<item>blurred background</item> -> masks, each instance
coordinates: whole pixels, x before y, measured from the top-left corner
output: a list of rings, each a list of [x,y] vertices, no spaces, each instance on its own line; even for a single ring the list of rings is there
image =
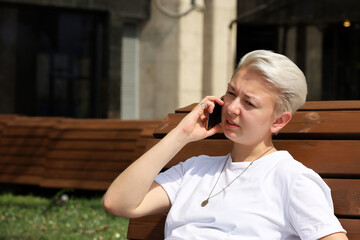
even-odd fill
[[[0,0],[0,114],[20,114],[30,116],[62,116],[78,118],[162,119],[170,112],[198,101],[205,95],[222,95],[238,61],[247,52],[257,49],[267,49],[287,55],[303,70],[307,78],[309,89],[308,100],[360,100],[360,1],[354,0],[145,0]]]

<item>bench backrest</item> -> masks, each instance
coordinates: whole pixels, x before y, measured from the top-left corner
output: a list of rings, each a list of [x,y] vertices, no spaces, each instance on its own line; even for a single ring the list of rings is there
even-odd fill
[[[48,138],[53,126],[60,118],[27,117],[23,116],[19,116],[7,117],[1,114],[2,129],[0,137],[0,182],[20,184],[33,184],[37,185],[42,179],[42,176],[44,172],[44,165],[46,161],[46,157],[48,150],[49,138]]]
[[[0,182],[6,183],[38,185],[42,187],[59,188],[70,188],[92,190],[106,190],[119,173],[127,167],[145,151],[147,139],[152,137],[153,131],[161,121],[105,119],[81,119],[42,117],[30,117],[7,115],[0,115]]]
[[[127,121],[115,119],[64,119],[55,125],[50,137],[50,143],[45,165],[46,170],[43,175],[43,180],[39,185],[43,187],[54,187],[101,190],[107,189],[111,182],[126,168],[145,151],[144,140],[152,136],[152,131],[159,123],[159,121]]]
[[[324,101],[320,102],[307,102],[299,111],[295,113],[291,121],[278,135],[274,136],[274,143],[277,149],[286,149],[297,159],[320,174],[332,190],[332,195],[334,203],[335,213],[348,233],[349,239],[360,239],[360,101]],[[204,154],[209,155],[224,155],[231,151],[231,142],[220,132],[211,138],[189,144],[178,153],[169,163],[166,169],[192,156]],[[128,239],[164,239],[163,231],[166,216],[158,215],[129,220]],[[174,127],[178,124],[181,119],[195,106],[191,105],[167,116],[159,127],[154,133],[154,137],[149,143],[149,147],[154,145]]]

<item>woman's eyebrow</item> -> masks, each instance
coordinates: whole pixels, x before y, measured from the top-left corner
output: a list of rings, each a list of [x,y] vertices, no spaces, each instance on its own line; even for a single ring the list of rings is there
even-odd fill
[[[244,96],[249,99],[254,99],[255,100],[259,98],[254,95],[249,94],[245,94]]]
[[[235,88],[230,84],[232,83],[228,83],[228,88],[232,89],[230,90],[235,90]]]

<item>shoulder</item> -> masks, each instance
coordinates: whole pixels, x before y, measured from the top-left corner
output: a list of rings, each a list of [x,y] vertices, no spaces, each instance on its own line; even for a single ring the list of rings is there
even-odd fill
[[[307,189],[305,188],[311,187],[315,185],[319,185],[326,190],[327,186],[320,176],[314,171],[292,157],[291,154],[286,151],[279,151],[270,155],[269,154],[269,159],[262,162],[266,163],[263,167],[265,172],[270,173],[274,182],[279,188],[286,189],[289,194],[294,190],[295,186],[297,191],[302,191]]]
[[[298,179],[298,178],[303,175],[308,176],[320,177],[319,176],[316,172],[311,169],[307,167],[302,163],[293,158],[291,154],[289,152],[285,151],[279,151],[271,157],[273,157],[273,163],[276,173],[277,171],[278,176],[285,177],[293,179]]]

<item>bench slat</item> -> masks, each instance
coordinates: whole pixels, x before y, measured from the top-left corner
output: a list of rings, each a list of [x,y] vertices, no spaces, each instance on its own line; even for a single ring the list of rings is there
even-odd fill
[[[358,100],[351,100],[349,101],[308,101],[297,111],[310,111],[308,110],[315,111],[319,111],[330,110],[334,111],[341,110],[339,111],[348,110],[360,110],[360,101]],[[175,110],[175,113],[187,113],[191,111],[198,103],[194,103],[190,105],[182,108],[180,108]]]
[[[111,140],[107,140],[97,141],[92,139],[78,140],[66,140],[60,139],[62,140],[56,140],[52,141],[49,145],[50,148],[54,150],[90,150],[88,149],[95,150],[100,150],[117,151],[124,150],[135,149],[136,140],[117,140],[113,141]]]
[[[113,130],[117,131],[133,129],[134,130],[138,130],[140,126],[140,128],[146,128],[153,129],[159,125],[160,121],[158,120],[131,120],[109,119],[63,119],[54,127],[58,130]]]
[[[353,100],[349,101],[307,101],[299,110],[299,111],[310,110],[314,111],[331,110],[335,111],[338,110],[360,110],[360,101],[356,100]]]
[[[355,138],[360,139],[360,111],[331,111],[311,112],[303,111],[301,112],[296,112],[289,124],[284,127],[279,134],[279,137],[286,134],[288,139],[290,134],[294,137],[299,138],[305,138],[309,139],[313,136],[325,138],[331,137],[331,140],[338,135],[339,139],[344,139],[348,138],[353,139]],[[154,135],[157,138],[162,138],[178,124],[187,113],[178,113],[176,114],[169,114],[160,126],[155,130]],[[225,138],[218,135],[224,135],[220,132],[215,138]]]
[[[46,160],[44,156],[40,157],[32,156],[18,156],[8,155],[4,155],[0,157],[0,163],[5,164],[8,166],[13,165],[44,165]]]
[[[347,219],[339,218],[340,222],[343,227],[347,232],[347,235],[348,239],[353,240],[360,240],[360,220],[358,219]]]
[[[0,146],[0,155],[4,155],[23,156],[43,156],[46,154],[47,150],[47,148],[45,147],[27,147],[19,145],[18,146],[14,145],[16,146]]]
[[[83,180],[87,181],[89,180],[93,181],[97,180],[102,181],[106,181],[110,183],[119,175],[119,171],[113,170],[115,171],[100,171],[102,170],[95,171],[80,169],[58,169],[46,168],[44,172],[43,173],[43,178],[48,179],[77,180]]]
[[[360,179],[324,179],[329,186],[331,188],[335,214],[340,217],[353,218],[360,218]]]
[[[65,160],[47,161],[45,165],[46,168],[53,169],[58,169],[58,171],[66,171],[70,169],[77,170],[82,170],[91,171],[89,170],[98,171],[100,170],[105,171],[118,171],[118,175],[119,174],[129,166],[132,162],[131,160],[125,161],[117,161],[103,160],[100,162],[97,160],[87,160],[85,164],[83,160],[79,159],[75,160]]]
[[[37,184],[41,181],[42,177],[41,175],[32,175],[10,174],[0,174],[0,182],[7,183],[22,184],[33,185]]]
[[[103,159],[107,159],[115,161],[116,160],[134,160],[134,152],[130,150],[130,152],[126,151],[104,151],[100,150],[92,151],[90,149],[86,151],[76,150],[69,151],[71,150],[53,150],[48,152],[47,157],[49,159],[75,159],[94,160],[96,159],[101,161]]]
[[[40,183],[39,181],[39,185],[40,187],[53,188],[72,188],[76,189],[95,190],[102,190],[106,189],[110,186],[111,182],[112,181],[95,180],[95,181],[87,179],[55,179],[47,178],[45,179],[41,179]]]
[[[128,231],[127,236],[128,239],[136,239],[157,240],[164,239],[164,228],[166,217],[165,215],[150,215],[152,216],[147,216],[139,218],[134,219],[130,219]]]
[[[49,139],[43,136],[39,137],[26,137],[26,136],[19,138],[21,137],[12,137],[4,136],[0,138],[0,146],[38,146],[40,145],[45,146],[49,143]]]
[[[43,174],[43,170],[44,170],[43,166],[36,166],[32,165],[28,166],[24,165],[6,165],[0,164],[0,174],[4,173],[6,174],[33,175],[39,175]]]
[[[140,135],[140,129],[127,129],[125,130],[118,131],[112,130],[99,130],[89,131],[91,130],[83,131],[78,130],[66,131],[55,131],[50,134],[51,139],[67,139],[72,140],[70,139],[81,140],[87,139],[100,140],[136,140]]]
[[[139,240],[159,240],[164,239],[164,231],[163,227],[166,219],[166,215],[151,215],[153,216],[148,216],[135,219],[130,219],[127,237],[128,239]],[[343,227],[348,233],[348,238],[352,240],[360,240],[360,219],[348,219],[340,218],[339,220]]]
[[[302,162],[303,164],[317,172],[324,177],[337,177],[339,176],[360,177],[360,167],[358,155],[360,157],[360,140],[274,140],[274,144],[278,150],[284,149],[288,150],[293,156],[297,160]],[[208,139],[191,143],[185,146],[165,167],[168,168],[188,159],[189,157],[201,155],[219,156],[228,154],[231,150],[232,146],[232,142],[228,140]],[[160,140],[154,138],[153,140],[149,140],[147,148],[148,149],[154,145]]]

